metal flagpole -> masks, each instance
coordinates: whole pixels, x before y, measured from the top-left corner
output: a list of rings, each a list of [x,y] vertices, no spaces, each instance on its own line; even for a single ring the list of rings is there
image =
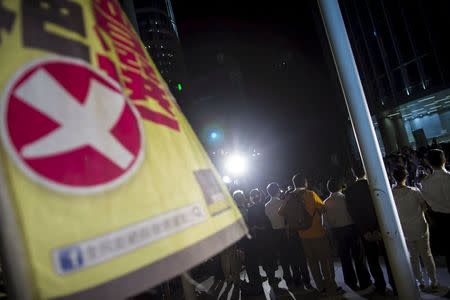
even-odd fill
[[[384,166],[382,157],[371,120],[365,97],[352,51],[340,10],[338,0],[318,0],[319,6],[338,73],[355,134],[357,139],[360,151],[367,174],[377,216],[390,263],[400,299],[420,299],[406,249],[406,245]]]
[[[196,300],[195,291],[194,293],[194,288],[189,279],[190,277],[189,273],[188,271],[179,276],[181,277],[183,292],[185,299],[186,300]]]

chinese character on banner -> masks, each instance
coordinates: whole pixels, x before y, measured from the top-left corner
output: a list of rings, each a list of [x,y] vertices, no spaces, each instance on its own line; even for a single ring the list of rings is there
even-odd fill
[[[27,272],[29,288],[37,299],[125,299],[184,272],[233,244],[247,232],[244,222],[221,180],[155,66],[116,0],[60,0],[34,1],[0,0],[0,186],[3,192],[0,202],[13,210],[5,219],[5,211],[0,211],[0,218],[18,233],[14,240],[10,239],[3,243],[19,247],[26,256],[9,255],[6,260],[20,260]],[[6,239],[5,230],[0,229],[2,239]]]

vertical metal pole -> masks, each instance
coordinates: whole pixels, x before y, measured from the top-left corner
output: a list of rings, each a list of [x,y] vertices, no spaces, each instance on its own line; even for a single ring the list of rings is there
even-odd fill
[[[188,272],[181,274],[181,276],[182,286],[185,300],[196,300],[196,298],[193,285],[191,283],[188,279],[190,277]]]
[[[318,0],[319,5],[337,69],[352,122],[370,185],[370,189],[387,252],[389,258],[400,299],[420,299],[408,256],[406,250],[406,245],[391,191],[373,126],[371,120],[365,97],[340,10],[338,0]]]
[[[166,4],[167,12],[172,26],[175,34],[176,34],[178,41],[179,39],[179,37],[177,28],[175,18],[173,11],[172,5],[170,0],[165,0]]]
[[[170,290],[169,281],[166,281],[163,285],[163,292],[164,296],[163,299],[166,300],[172,300],[171,294]]]

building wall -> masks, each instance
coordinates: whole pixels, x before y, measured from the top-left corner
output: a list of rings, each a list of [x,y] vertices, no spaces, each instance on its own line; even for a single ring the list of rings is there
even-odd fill
[[[435,11],[443,9],[438,1],[411,0],[407,1],[395,0],[344,0],[340,3],[361,77],[372,108],[377,111],[392,107],[407,102],[444,86],[450,86],[449,82],[444,73],[444,69],[449,66],[447,60],[441,56],[438,50],[441,40],[446,40],[450,31],[446,28],[441,28],[432,23]]]
[[[185,80],[185,69],[183,56],[170,0],[134,0],[134,3],[139,31],[142,40],[146,48],[175,97],[179,99],[181,95],[181,89]]]
[[[395,119],[396,126],[391,126],[388,131],[386,125],[380,133],[386,149],[399,149],[405,136],[404,131],[408,134],[408,140],[414,145],[412,131],[423,128],[428,139],[435,137],[446,141],[446,136],[450,129],[447,118],[449,107],[443,105],[436,111],[427,111],[426,106],[434,103],[419,103],[428,96],[437,95],[450,86],[450,77],[448,73],[450,69],[447,40],[450,33],[449,27],[442,21],[446,19],[443,11],[448,11],[450,7],[450,1],[401,0],[341,0],[340,4],[364,89],[371,112],[380,123],[387,124]],[[407,109],[415,105],[423,110],[419,113],[415,113],[415,108]],[[392,136],[401,137],[392,140]]]

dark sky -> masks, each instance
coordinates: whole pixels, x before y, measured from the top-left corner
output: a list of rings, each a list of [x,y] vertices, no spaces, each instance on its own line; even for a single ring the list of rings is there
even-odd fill
[[[348,138],[346,134],[347,114],[327,44],[322,27],[320,16],[315,1],[285,1],[264,3],[260,1],[195,1],[173,0],[173,7],[177,23],[187,70],[187,76],[193,78],[203,76],[214,71],[217,66],[217,55],[221,53],[234,59],[241,68],[246,103],[237,105],[231,103],[223,110],[223,114],[233,114],[239,109],[239,128],[235,128],[225,134],[237,136],[239,143],[254,145],[264,154],[258,166],[254,166],[253,174],[257,173],[264,181],[275,180],[286,182],[293,173],[300,172],[328,174],[327,168],[332,166],[331,155],[336,154],[343,159],[349,156],[347,150]],[[208,109],[193,109],[186,109],[187,118],[191,119],[208,117]],[[200,136],[202,131],[201,126],[193,126]],[[189,86],[185,90],[189,95]]]

